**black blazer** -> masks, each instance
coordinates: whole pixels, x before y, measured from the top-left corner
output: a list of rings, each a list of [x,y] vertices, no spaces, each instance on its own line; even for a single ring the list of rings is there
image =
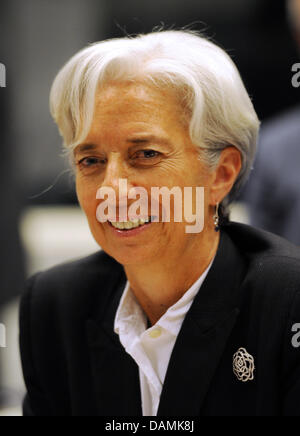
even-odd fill
[[[223,228],[216,259],[182,326],[171,357],[160,401],[158,416],[300,416],[300,347],[300,340],[292,330],[294,325],[300,322],[300,250],[279,237],[241,224],[232,223]],[[28,391],[24,404],[24,415],[142,416],[138,367],[132,358],[126,353],[113,330],[115,314],[127,280],[123,267],[102,251],[81,260],[60,266],[32,277],[29,281],[21,303],[20,324],[20,338],[23,369]],[[233,356],[241,346],[255,358],[255,380],[243,383],[233,374]]]

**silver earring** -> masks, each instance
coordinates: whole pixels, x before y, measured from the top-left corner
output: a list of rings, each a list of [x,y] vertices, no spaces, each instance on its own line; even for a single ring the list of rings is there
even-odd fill
[[[217,203],[216,208],[216,212],[214,216],[213,217],[215,227],[215,231],[218,232],[220,231],[220,225],[219,220],[220,222],[219,213],[219,203]]]

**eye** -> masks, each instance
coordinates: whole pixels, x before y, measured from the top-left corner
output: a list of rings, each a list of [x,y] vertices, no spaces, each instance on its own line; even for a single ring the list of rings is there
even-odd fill
[[[138,158],[144,160],[149,160],[154,159],[160,156],[161,154],[161,153],[154,150],[141,150],[137,152],[136,152],[133,157],[134,159]]]
[[[106,160],[95,157],[85,157],[78,162],[77,165],[82,168],[89,168],[94,167],[97,165],[105,164],[105,161]]]

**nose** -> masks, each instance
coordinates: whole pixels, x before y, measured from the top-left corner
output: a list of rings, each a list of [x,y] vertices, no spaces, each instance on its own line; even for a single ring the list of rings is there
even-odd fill
[[[119,179],[128,179],[128,175],[125,169],[125,165],[123,161],[121,156],[117,153],[111,153],[108,160],[105,172],[105,176],[101,187],[106,187],[113,188],[118,196],[119,193]]]
[[[117,205],[116,205],[119,210],[124,207],[128,208],[128,191],[135,185],[132,185],[129,179],[128,169],[126,167],[126,163],[121,156],[117,153],[112,152],[109,157],[108,160],[105,173],[105,177],[101,186],[104,187],[113,188],[116,195]]]

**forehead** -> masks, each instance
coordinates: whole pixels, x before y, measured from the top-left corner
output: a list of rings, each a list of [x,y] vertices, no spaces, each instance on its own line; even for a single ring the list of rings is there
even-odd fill
[[[122,83],[113,83],[99,88],[95,100],[95,114],[102,115],[113,115],[117,113],[128,114],[132,115],[133,114],[140,115],[148,112],[155,115],[159,111],[165,113],[171,113],[178,114],[178,99],[176,98],[176,94],[168,90],[162,90],[155,87],[140,83],[120,82]]]
[[[140,83],[123,82],[119,83],[108,84],[99,88],[96,95],[95,100],[94,116],[89,136],[93,136],[107,130],[111,131],[114,126],[120,134],[125,130],[127,134],[134,130],[169,131],[173,131],[182,130],[186,125],[185,118],[181,106],[175,93],[168,90],[161,90],[155,87]]]
[[[127,98],[133,98],[150,101],[152,96],[160,94],[162,91],[155,87],[139,82],[135,82],[125,81],[123,82],[114,82],[108,83],[98,87],[96,99],[97,101],[101,100],[107,102],[112,101],[116,98],[119,98],[123,96]]]

